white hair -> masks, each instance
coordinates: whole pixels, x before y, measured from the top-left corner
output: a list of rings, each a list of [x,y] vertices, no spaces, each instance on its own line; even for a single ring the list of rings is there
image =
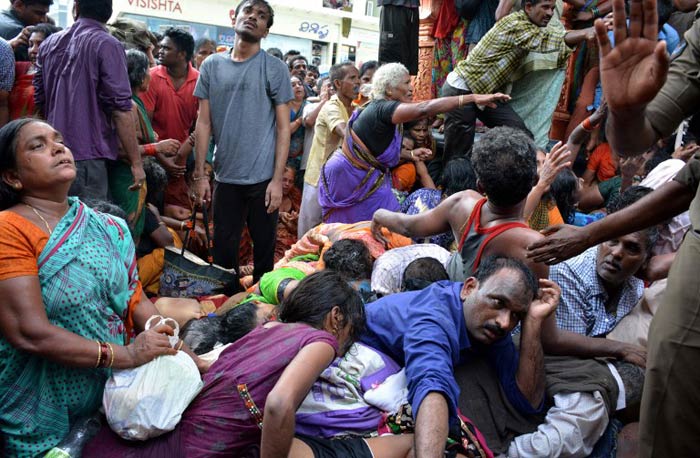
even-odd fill
[[[382,100],[386,99],[388,89],[393,89],[397,87],[409,73],[408,69],[403,65],[399,63],[388,63],[379,67],[374,74],[372,80],[372,99],[377,100]]]

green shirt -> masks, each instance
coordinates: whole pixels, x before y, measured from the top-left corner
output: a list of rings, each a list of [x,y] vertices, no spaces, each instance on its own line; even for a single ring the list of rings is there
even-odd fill
[[[559,60],[562,65],[572,51],[565,43],[564,38],[566,32],[563,28],[551,27],[540,27],[534,24],[522,10],[511,14],[497,22],[491,30],[485,35],[466,59],[458,63],[455,70],[459,76],[465,80],[470,90],[476,94],[488,94],[493,93],[505,86],[510,80],[511,75],[517,70],[529,52],[533,51],[543,53],[559,53]]]
[[[604,200],[604,206],[608,207],[607,206],[612,199],[620,194],[622,179],[619,175],[609,179],[598,184],[598,188],[600,193]]]

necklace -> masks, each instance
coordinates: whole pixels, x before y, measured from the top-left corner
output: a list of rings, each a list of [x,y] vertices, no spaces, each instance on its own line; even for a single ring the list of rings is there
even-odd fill
[[[40,219],[45,225],[48,231],[50,237],[52,234],[52,230],[49,224],[45,218],[38,212],[36,208],[29,204],[25,203],[23,204],[25,205],[31,209]]]

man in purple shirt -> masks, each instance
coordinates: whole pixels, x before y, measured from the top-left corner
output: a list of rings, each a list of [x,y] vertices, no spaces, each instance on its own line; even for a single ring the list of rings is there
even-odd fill
[[[45,115],[48,122],[62,134],[76,161],[77,175],[69,194],[81,197],[106,200],[108,195],[108,164],[116,159],[120,146],[131,166],[134,182],[130,189],[137,190],[144,184],[145,178],[131,111],[132,107],[131,93],[124,50],[121,44],[106,31],[105,24],[112,13],[112,0],[76,0],[74,4],[75,23],[66,30],[52,35],[42,44],[37,59],[37,72],[34,78],[36,107]]]

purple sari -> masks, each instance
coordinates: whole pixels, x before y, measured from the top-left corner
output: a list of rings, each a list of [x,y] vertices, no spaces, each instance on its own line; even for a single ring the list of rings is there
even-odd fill
[[[227,348],[204,376],[204,387],[184,413],[180,422],[174,431],[143,443],[125,441],[117,437],[108,427],[103,429],[84,451],[83,458],[162,458],[256,457],[261,438],[261,422],[267,396],[273,388],[284,370],[304,346],[316,342],[325,342],[337,351],[337,340],[330,334],[301,323],[278,324],[269,328],[260,326]],[[248,406],[251,402],[260,412],[259,417],[253,414]]]
[[[319,189],[319,203],[322,209],[324,223],[345,223],[350,224],[371,219],[376,210],[382,208],[397,212],[400,206],[391,189],[391,169],[398,164],[400,156],[402,136],[397,126],[393,140],[384,152],[375,156],[355,134],[351,127],[361,112],[357,109],[348,122],[347,133],[341,149],[334,152],[323,166]]]

